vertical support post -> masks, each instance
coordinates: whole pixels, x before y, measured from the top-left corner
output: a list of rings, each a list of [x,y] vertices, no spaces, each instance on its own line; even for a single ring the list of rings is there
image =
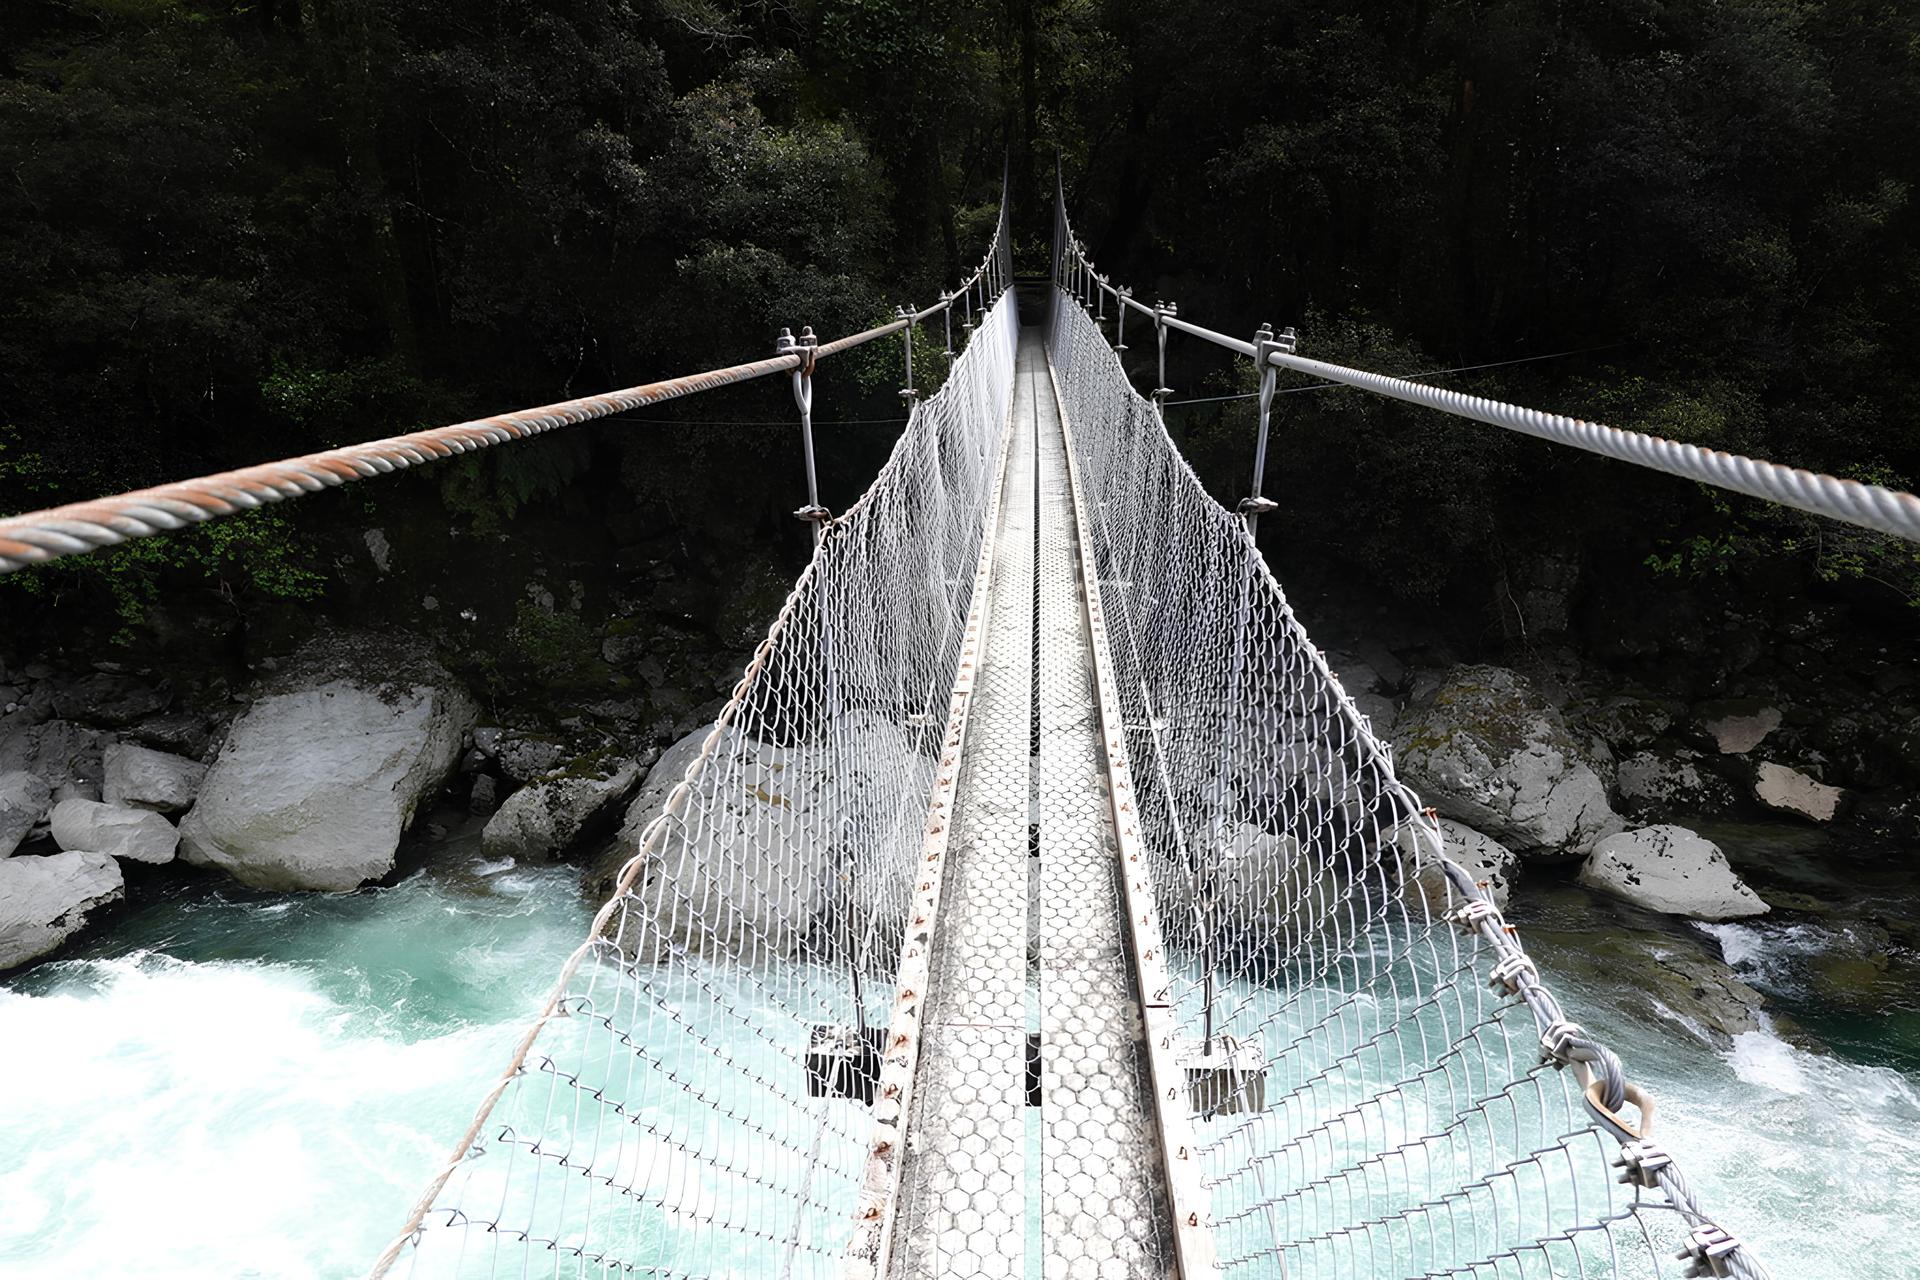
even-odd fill
[[[1158,383],[1151,394],[1157,406],[1164,407],[1165,398],[1171,394],[1172,389],[1166,385],[1166,375],[1165,368],[1168,328],[1165,322],[1168,317],[1177,315],[1177,304],[1159,299],[1155,305],[1155,321],[1158,350]]]
[[[910,405],[919,395],[914,383],[913,368],[913,317],[915,313],[911,304],[903,304],[896,309],[896,315],[906,322],[902,330],[903,341],[905,385],[898,394]]]
[[[1095,274],[1094,279],[1097,306],[1096,323],[1104,322],[1104,303],[1106,295],[1106,277]]]
[[[1130,309],[1127,302],[1132,293],[1131,286],[1122,286],[1117,292],[1117,329],[1114,350],[1118,352],[1124,352],[1128,349],[1124,341],[1124,330],[1127,313]]]
[[[804,326],[800,338],[795,339],[789,329],[782,329],[775,351],[779,355],[798,354],[802,364],[792,372],[792,390],[800,416],[808,499],[807,505],[794,512],[796,518],[812,523],[816,549],[824,537],[824,526],[830,516],[819,500],[811,414],[813,398],[813,376],[817,339],[810,326]]]
[[[941,297],[945,336],[944,354],[950,362],[955,354],[953,347],[952,332],[952,306],[955,296],[952,291],[943,291]]]
[[[1264,475],[1267,457],[1272,404],[1275,393],[1278,370],[1269,357],[1275,352],[1292,353],[1296,344],[1296,331],[1289,326],[1277,339],[1270,325],[1264,323],[1254,336],[1255,359],[1259,375],[1257,440],[1251,482],[1250,496],[1240,503],[1238,509],[1244,520],[1249,537],[1256,539],[1259,516],[1277,508],[1277,503],[1263,495]]]

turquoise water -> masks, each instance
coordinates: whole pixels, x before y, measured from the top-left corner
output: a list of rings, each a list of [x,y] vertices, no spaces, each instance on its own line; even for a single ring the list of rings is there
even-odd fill
[[[271,897],[204,885],[134,911],[75,957],[37,968],[0,989],[0,1275],[17,1280],[93,1275],[134,1278],[223,1277],[324,1280],[363,1275],[458,1134],[588,922],[573,867],[524,867],[460,857],[390,888],[340,896]]]
[[[0,986],[0,1276],[30,1280],[98,1274],[132,1278],[241,1277],[332,1280],[363,1275],[463,1126],[588,921],[573,868],[489,863],[444,847],[438,865],[390,888],[334,897],[256,895],[208,880],[126,914],[84,949]],[[1660,1097],[1658,1139],[1679,1159],[1707,1202],[1785,1278],[1858,1274],[1834,1240],[1911,1241],[1912,1204],[1920,1201],[1920,1077],[1903,1067],[1818,1053],[1771,1031],[1754,1032],[1719,1050],[1636,1011],[1625,984],[1549,973],[1575,1016],[1622,1051],[1631,1077]],[[1711,939],[1751,981],[1767,986],[1771,958],[1803,942],[1792,925],[1722,927]]]

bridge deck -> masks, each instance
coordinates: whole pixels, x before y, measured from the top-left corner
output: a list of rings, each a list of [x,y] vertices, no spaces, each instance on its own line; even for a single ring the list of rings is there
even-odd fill
[[[1107,777],[1093,697],[1091,656],[1060,416],[1038,331],[1029,327],[1020,343],[1007,480],[998,522],[986,645],[962,762],[946,900],[936,929],[925,1041],[906,1142],[893,1271],[896,1276],[1166,1277],[1173,1270],[1169,1215],[1144,1061],[1142,1026],[1125,939]],[[1041,1074],[1037,1168],[1029,1168],[1026,1045],[1030,1024],[1039,1031]],[[1028,1239],[1028,1203],[1038,1195],[1039,1239]]]

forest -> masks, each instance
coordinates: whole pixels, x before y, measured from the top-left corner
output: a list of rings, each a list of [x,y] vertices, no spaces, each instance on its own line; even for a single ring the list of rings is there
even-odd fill
[[[1219,330],[1295,324],[1303,352],[1392,372],[1488,365],[1446,383],[1696,443],[1911,489],[1920,474],[1915,182],[1920,179],[1920,9],[1881,0],[1291,0],[1285,5],[1091,0],[19,0],[0,18],[0,509],[16,511],[752,358],[786,325],[839,334],[927,300],[978,256],[1008,171],[1023,270],[1044,271],[1056,157],[1078,227],[1111,277]],[[1470,646],[1551,630],[1567,602],[1712,595],[1834,599],[1875,625],[1910,630],[1920,577],[1913,549],[1352,394],[1323,392],[1284,399],[1269,487],[1284,500],[1264,537],[1288,581],[1363,583],[1370,598],[1441,617]],[[341,560],[371,522],[429,577],[526,541],[560,556],[596,611],[619,613],[621,551],[691,520],[725,542],[782,547],[776,581],[804,554],[790,403],[764,385],[344,495],[9,579],[9,612],[125,648],[207,631],[165,617],[182,599],[212,601],[218,635],[271,634],[276,608],[369,609]],[[865,485],[891,437],[898,353],[883,352],[823,391],[823,466],[840,502]],[[1243,402],[1169,409],[1169,423],[1223,500],[1243,495],[1253,419]],[[1185,397],[1247,390],[1252,372],[1176,341],[1169,377]],[[480,611],[553,632],[507,597]]]
[[[0,517],[756,361],[776,375],[622,411],[179,529],[33,565],[0,535],[0,1263],[5,1277],[530,1275],[1215,1277],[1892,1274],[1920,1195],[1920,544],[1284,369],[1263,438],[1253,359],[1130,321],[1054,289],[1056,195],[1111,283],[1227,336],[1292,328],[1300,355],[1904,491],[1920,484],[1920,2],[1889,0],[0,0]],[[992,248],[993,296],[798,369],[771,359],[783,331],[834,340],[939,302]],[[1260,438],[1271,510],[1241,522]]]

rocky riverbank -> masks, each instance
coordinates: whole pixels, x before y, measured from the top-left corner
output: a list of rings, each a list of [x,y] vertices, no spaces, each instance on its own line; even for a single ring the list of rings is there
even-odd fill
[[[1538,946],[1553,965],[1635,966],[1652,1008],[1706,1037],[1724,1039],[1758,1026],[1766,1003],[1699,927],[1770,916],[1789,929],[1803,922],[1834,944],[1811,980],[1839,1006],[1870,1014],[1893,991],[1920,989],[1920,912],[1884,906],[1911,898],[1913,835],[1903,826],[1920,774],[1914,715],[1902,692],[1847,713],[1849,751],[1823,751],[1836,709],[1755,697],[1688,700],[1562,656],[1512,666],[1436,661],[1430,648],[1329,655],[1349,692],[1393,749],[1401,776],[1440,812],[1448,853],[1474,873],[1517,920],[1541,919]],[[414,637],[329,631],[262,671],[238,693],[222,683],[184,687],[114,669],[72,673],[38,663],[0,670],[0,958],[5,969],[50,956],[122,900],[186,864],[268,891],[344,891],[392,880],[403,843],[437,809],[471,814],[488,859],[582,862],[586,896],[601,899],[704,740],[711,704],[647,732],[616,733],[562,707],[540,723],[491,724],[471,690]],[[687,857],[639,887],[639,901],[714,903],[721,916],[764,935],[804,931],[819,907],[792,889],[822,880],[814,853],[789,840],[795,864],[768,878],[745,855],[710,866]],[[714,846],[765,849],[768,822],[806,823],[826,764],[805,747],[758,747],[761,811],[748,804]],[[1878,858],[1889,893],[1865,897],[1819,869]],[[919,759],[900,727],[877,722],[848,729],[880,740],[863,757]],[[1429,874],[1420,881],[1431,903],[1444,901],[1445,888]]]

